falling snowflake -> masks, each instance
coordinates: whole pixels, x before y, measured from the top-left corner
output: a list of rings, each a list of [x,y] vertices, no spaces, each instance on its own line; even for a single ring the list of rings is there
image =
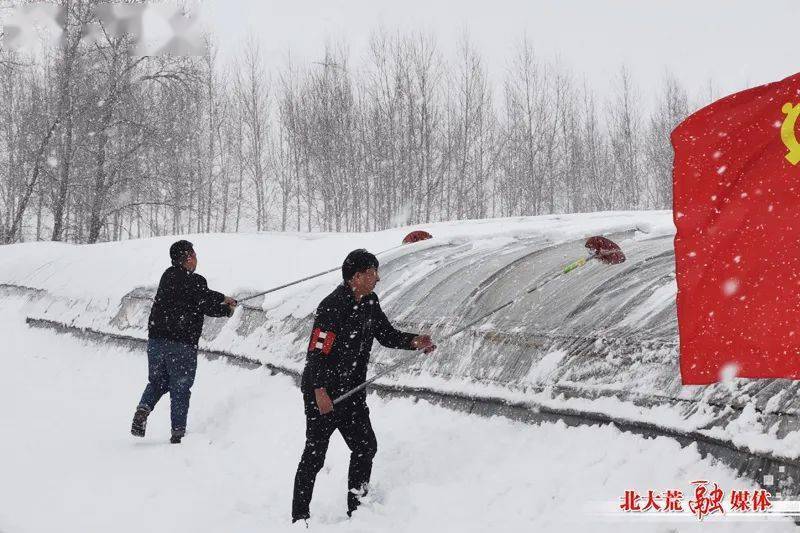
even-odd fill
[[[730,278],[724,282],[722,287],[723,293],[727,296],[732,296],[738,291],[739,287],[739,281],[734,278]]]
[[[720,380],[724,383],[731,383],[735,379],[739,372],[740,368],[738,364],[732,362],[725,365],[720,369]]]

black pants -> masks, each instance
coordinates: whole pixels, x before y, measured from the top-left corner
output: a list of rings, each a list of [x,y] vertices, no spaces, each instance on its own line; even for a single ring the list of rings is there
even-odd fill
[[[147,348],[148,360],[148,383],[139,402],[139,407],[145,407],[148,411],[152,411],[159,400],[166,392],[170,392],[172,433],[181,435],[185,433],[192,386],[194,382],[197,366],[197,347],[165,339],[149,339]]]
[[[366,494],[367,484],[370,478],[373,459],[377,450],[377,442],[371,424],[365,398],[358,398],[341,406],[337,406],[332,413],[321,415],[318,411],[313,393],[304,393],[303,397],[306,419],[306,444],[295,476],[292,510],[293,519],[307,518],[316,476],[323,466],[330,438],[337,428],[351,451],[348,480],[347,504],[349,513],[359,505],[360,497]]]

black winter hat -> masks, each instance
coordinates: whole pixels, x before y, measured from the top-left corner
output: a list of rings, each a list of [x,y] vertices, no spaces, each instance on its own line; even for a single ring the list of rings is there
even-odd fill
[[[351,280],[356,273],[365,271],[370,268],[378,268],[379,264],[377,257],[365,249],[358,249],[349,253],[342,264],[342,275],[344,280],[347,281]]]
[[[186,240],[179,240],[172,244],[169,251],[171,261],[174,266],[179,266],[183,264],[190,255],[194,252],[192,243]]]

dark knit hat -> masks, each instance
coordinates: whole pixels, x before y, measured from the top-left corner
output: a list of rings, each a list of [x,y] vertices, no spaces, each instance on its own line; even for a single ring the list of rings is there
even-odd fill
[[[169,251],[171,261],[174,266],[179,266],[183,264],[190,255],[194,252],[192,243],[186,240],[179,240],[172,244]]]
[[[349,253],[345,259],[342,266],[342,275],[344,280],[347,281],[351,280],[356,273],[365,271],[370,268],[378,268],[379,264],[377,257],[365,249],[358,249]]]

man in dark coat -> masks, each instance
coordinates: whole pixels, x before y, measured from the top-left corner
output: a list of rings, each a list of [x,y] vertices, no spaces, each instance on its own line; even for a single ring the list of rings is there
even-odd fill
[[[149,318],[148,327],[148,382],[134,415],[131,432],[135,436],[144,437],[147,418],[159,400],[166,392],[170,392],[172,434],[170,442],[179,443],[185,434],[189,402],[197,365],[198,342],[202,331],[204,316],[222,317],[231,316],[237,303],[234,299],[209,289],[204,277],[195,273],[197,258],[191,242],[180,239],[169,248],[172,265],[162,275]]]
[[[331,401],[365,381],[373,338],[386,347],[410,350],[419,349],[429,353],[435,348],[429,336],[402,332],[395,329],[381,309],[378,298],[373,291],[379,279],[377,257],[361,248],[350,253],[342,265],[343,283],[322,301],[317,309],[301,383],[306,421],[306,443],[295,477],[292,511],[293,522],[309,519],[309,508],[316,476],[323,465],[330,437],[337,428],[351,451],[347,495],[348,517],[358,507],[361,497],[366,494],[377,444],[370,420],[366,399],[366,390],[360,391],[334,407]]]

